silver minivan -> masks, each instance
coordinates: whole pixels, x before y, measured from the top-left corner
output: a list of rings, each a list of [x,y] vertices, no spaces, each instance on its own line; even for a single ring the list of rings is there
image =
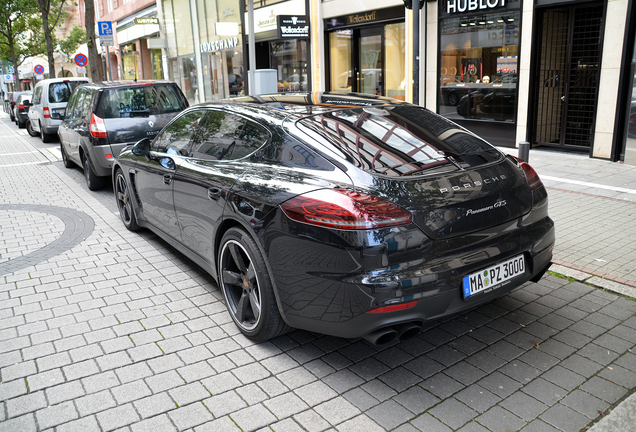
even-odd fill
[[[33,91],[32,105],[29,110],[29,120],[26,125],[28,133],[32,136],[40,135],[43,142],[47,143],[51,141],[56,137],[59,126],[63,119],[68,101],[74,89],[79,85],[90,82],[90,79],[86,77],[67,77],[63,78],[55,78],[43,80],[37,83]]]

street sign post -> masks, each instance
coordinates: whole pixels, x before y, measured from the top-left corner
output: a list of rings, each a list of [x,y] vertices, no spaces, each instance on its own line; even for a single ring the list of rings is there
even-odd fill
[[[75,64],[80,67],[85,67],[87,64],[88,60],[87,56],[81,53],[75,55],[74,60]]]
[[[109,46],[113,46],[113,36],[112,21],[102,21],[98,23],[98,29],[100,40],[101,46],[106,46],[106,51],[108,66],[108,74],[112,81],[112,74],[111,70],[110,61]]]
[[[113,36],[112,21],[99,21],[98,24],[98,30],[100,41],[101,46],[113,46]]]

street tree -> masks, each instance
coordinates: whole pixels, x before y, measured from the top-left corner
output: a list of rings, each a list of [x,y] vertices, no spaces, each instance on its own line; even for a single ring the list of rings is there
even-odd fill
[[[45,51],[43,34],[42,29],[42,22],[39,11],[38,5],[32,0],[0,0],[0,59],[12,62],[16,78],[16,86],[18,91],[23,90],[19,78],[18,66],[27,58],[41,54]]]
[[[88,70],[89,76],[92,81],[101,81],[101,70],[97,50],[97,46],[95,28],[95,16],[94,1],[89,0],[84,2],[85,8],[85,16],[86,36],[88,51]]]
[[[65,4],[68,4],[67,0],[37,0],[42,20],[42,28],[46,45],[46,50],[49,67],[49,77],[56,77],[55,68],[54,49],[57,43],[55,33],[55,29],[67,14],[64,9]]]

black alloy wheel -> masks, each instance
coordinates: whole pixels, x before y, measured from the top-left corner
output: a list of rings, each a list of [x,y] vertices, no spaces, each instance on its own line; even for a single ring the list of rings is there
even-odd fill
[[[83,159],[83,168],[88,189],[94,191],[102,189],[105,185],[104,178],[96,175],[93,170],[89,159],[84,154]]]
[[[37,137],[39,134],[38,132],[33,129],[32,124],[30,120],[27,120],[26,126],[28,134],[33,137]]]
[[[133,231],[137,231],[139,228],[132,206],[131,194],[123,172],[118,168],[115,178],[115,192],[114,192],[121,219],[128,230]]]
[[[264,258],[255,242],[244,230],[237,228],[230,228],[222,238],[218,262],[219,266],[219,284],[226,300],[226,306],[232,318],[243,334],[252,340],[261,341],[266,340],[284,333],[289,329],[280,316],[274,295],[272,284],[268,274]]]
[[[71,168],[76,165],[69,159],[67,154],[62,143],[60,143],[60,149],[61,151],[63,164],[65,168]]]

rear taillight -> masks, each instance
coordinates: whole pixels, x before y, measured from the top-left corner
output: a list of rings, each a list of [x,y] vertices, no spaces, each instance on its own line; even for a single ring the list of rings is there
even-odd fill
[[[281,208],[289,218],[298,222],[337,229],[352,230],[371,229],[401,225],[411,223],[412,215],[402,207],[376,197],[351,191],[328,189],[323,189],[298,196],[282,204]]]
[[[24,105],[23,104],[19,104],[18,107],[19,111],[20,110],[24,109]]]
[[[92,136],[98,138],[106,138],[107,134],[106,127],[103,119],[99,117],[92,113],[89,128]]]
[[[48,107],[44,107],[43,110],[43,117],[46,118],[50,118],[50,111]]]
[[[513,156],[518,162],[520,166],[523,170],[528,184],[531,190],[535,190],[543,186],[543,184],[535,170],[526,162],[518,158]]]

